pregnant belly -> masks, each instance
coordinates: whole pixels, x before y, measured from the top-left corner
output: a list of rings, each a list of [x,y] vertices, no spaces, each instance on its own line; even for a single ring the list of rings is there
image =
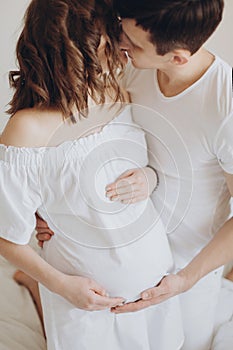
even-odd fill
[[[106,259],[99,255],[96,261],[96,266],[92,267],[93,271],[92,277],[94,278],[105,287],[110,296],[122,296],[128,301],[134,301],[140,298],[140,293],[144,290],[158,284],[158,283],[168,271],[171,271],[173,264],[172,258],[165,234],[153,231],[151,231],[137,241],[125,247],[120,248],[107,252]]]
[[[64,237],[57,234],[49,242],[45,244],[42,255],[44,259],[56,268],[65,273],[75,275],[85,276],[93,279],[104,287],[110,296],[119,296],[123,297],[128,301],[132,301],[136,300],[140,297],[140,293],[145,289],[155,286],[167,272],[171,271],[173,267],[173,261],[166,235],[162,224],[159,220],[154,227],[148,232],[137,240],[125,246],[111,249],[101,249],[87,248],[68,240]]]

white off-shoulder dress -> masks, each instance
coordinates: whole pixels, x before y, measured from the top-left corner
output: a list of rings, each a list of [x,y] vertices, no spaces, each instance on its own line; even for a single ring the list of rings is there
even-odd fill
[[[144,133],[132,120],[130,109],[128,105],[120,114],[99,132],[74,140],[64,142],[55,147],[25,148],[0,145],[0,236],[17,244],[23,245],[28,243],[35,227],[35,212],[45,219],[55,234],[50,241],[45,244],[40,255],[50,264],[62,272],[73,275],[87,276],[95,280],[106,289],[110,296],[120,296],[131,302],[138,299],[141,291],[157,284],[165,274],[173,269],[173,261],[165,231],[158,215],[150,199],[134,204],[125,204],[110,201],[105,195],[105,187],[125,171],[131,168],[146,166],[148,161],[146,143]],[[115,315],[108,310],[89,312],[77,308],[60,296],[49,291],[44,286],[40,286],[47,340],[48,350],[175,350],[182,348],[183,332],[179,305],[177,296],[161,304],[133,313]]]

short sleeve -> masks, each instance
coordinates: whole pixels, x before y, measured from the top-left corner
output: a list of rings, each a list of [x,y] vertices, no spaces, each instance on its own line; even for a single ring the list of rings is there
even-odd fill
[[[40,196],[38,189],[37,172],[37,166],[35,156],[31,155],[27,150],[14,147],[7,147],[0,144],[0,237],[1,237],[14,243],[23,245],[28,243],[34,230],[36,222],[35,213],[41,203]]]
[[[221,126],[221,127],[218,132],[216,137],[215,148],[215,152],[220,165],[224,171],[230,174],[233,174],[233,114],[227,118],[226,119]]]

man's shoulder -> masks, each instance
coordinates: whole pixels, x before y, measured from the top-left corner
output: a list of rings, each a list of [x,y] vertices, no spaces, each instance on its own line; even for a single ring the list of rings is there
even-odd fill
[[[200,105],[203,111],[210,116],[211,120],[216,119],[217,124],[222,121],[232,113],[233,107],[232,100],[233,96],[232,89],[232,67],[225,61],[219,57],[215,55],[215,60],[204,75],[199,82],[197,86],[197,90],[193,90],[198,92],[198,98],[202,97],[202,102]]]

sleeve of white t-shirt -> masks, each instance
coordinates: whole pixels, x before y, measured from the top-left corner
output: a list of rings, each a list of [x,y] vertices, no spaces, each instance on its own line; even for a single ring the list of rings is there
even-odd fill
[[[233,174],[233,112],[231,115],[224,120],[216,136],[215,143],[215,153],[216,155],[220,165],[224,171],[230,174]]]

